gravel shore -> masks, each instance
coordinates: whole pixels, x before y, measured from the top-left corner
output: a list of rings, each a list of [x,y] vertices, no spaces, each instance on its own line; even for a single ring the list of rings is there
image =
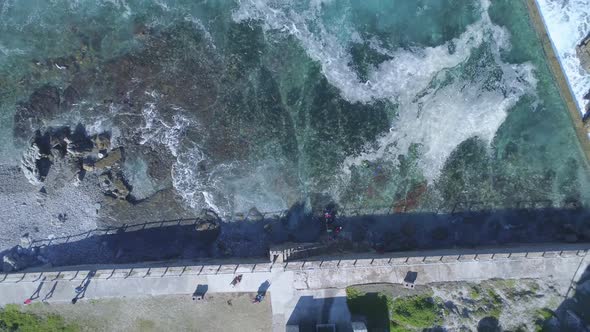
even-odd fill
[[[78,186],[74,185],[67,172],[51,172],[48,177],[43,187],[31,185],[24,176],[20,168],[14,166],[0,165],[0,228],[0,250],[7,249],[19,244],[24,246],[28,245],[27,237],[31,239],[48,238],[81,233],[97,227],[98,213],[101,206],[102,194],[92,189],[93,183],[83,182]]]

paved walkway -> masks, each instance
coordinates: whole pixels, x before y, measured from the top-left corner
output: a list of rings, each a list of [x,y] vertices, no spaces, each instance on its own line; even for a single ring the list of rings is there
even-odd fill
[[[368,283],[401,283],[409,271],[418,273],[417,283],[460,281],[475,281],[496,278],[512,279],[535,278],[570,280],[590,263],[590,255],[575,254],[568,256],[557,255],[550,257],[523,255],[509,258],[457,260],[445,263],[442,256],[437,262],[436,256],[429,256],[432,261],[408,262],[403,264],[370,266],[359,266],[361,260],[324,262],[289,263],[289,269],[275,267],[269,271],[256,271],[245,273],[242,281],[236,288],[230,285],[234,275],[230,273],[222,274],[199,275],[131,277],[114,276],[110,278],[100,277],[91,278],[82,300],[116,297],[139,297],[148,295],[191,294],[195,291],[198,285],[207,285],[208,293],[231,292],[244,292],[257,293],[262,285],[268,280],[270,284],[268,291],[272,306],[274,331],[283,331],[288,321],[295,322],[301,317],[315,315],[322,319],[336,323],[349,317],[345,304],[345,288],[350,285]],[[36,282],[0,282],[0,305],[11,303],[21,304],[28,298],[35,294],[33,303],[44,299],[48,302],[70,302],[76,295],[76,287],[86,284],[86,273],[71,274],[66,280],[63,276],[54,280],[42,279]]]

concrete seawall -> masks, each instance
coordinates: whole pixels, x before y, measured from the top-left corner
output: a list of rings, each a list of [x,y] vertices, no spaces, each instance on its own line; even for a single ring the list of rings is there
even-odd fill
[[[38,294],[37,301],[68,303],[76,296],[75,288],[86,285],[83,298],[87,300],[120,297],[138,297],[181,294],[186,295],[192,294],[199,286],[206,285],[208,293],[246,292],[257,293],[262,284],[271,284],[268,290],[272,308],[273,331],[285,331],[285,324],[294,313],[301,296],[337,297],[345,298],[345,287],[356,284],[379,283],[402,283],[409,271],[417,276],[416,284],[465,281],[474,282],[495,278],[516,279],[529,278],[566,281],[571,287],[590,263],[590,243],[565,245],[561,244],[474,249],[470,250],[447,250],[395,253],[384,255],[373,253],[320,257],[278,263],[264,262],[244,262],[210,261],[206,263],[172,262],[156,262],[139,266],[88,266],[72,267],[62,270],[30,271],[0,275],[0,306],[13,303],[20,304],[33,294]],[[242,282],[234,288],[230,284],[236,274],[243,274]],[[96,271],[94,277],[86,279],[91,271]]]
[[[194,262],[173,261],[155,262],[143,264],[99,266],[79,266],[39,270],[29,270],[24,272],[0,274],[0,285],[19,283],[35,283],[41,280],[50,281],[72,281],[84,279],[90,271],[96,271],[94,280],[138,279],[173,278],[187,276],[209,276],[279,272],[313,272],[318,278],[318,287],[344,287],[350,284],[368,282],[402,282],[404,271],[422,271],[425,277],[421,279],[425,282],[475,280],[494,278],[528,278],[548,276],[573,275],[572,269],[579,266],[590,250],[590,243],[565,245],[561,244],[549,244],[534,246],[524,246],[452,250],[444,250],[394,253],[388,254],[366,253],[324,257],[320,256],[299,260],[276,263],[247,260],[243,262],[222,261]],[[372,270],[384,272],[388,269],[387,278],[371,278],[363,273],[349,273],[353,270]],[[331,277],[337,275],[337,270],[352,277],[340,278],[340,282],[330,281]],[[323,285],[324,278],[329,285]]]
[[[579,107],[574,97],[573,92],[557,55],[556,50],[548,33],[547,26],[540,11],[540,8],[536,0],[523,0],[526,1],[531,22],[534,27],[543,46],[544,52],[560,93],[564,101],[567,108],[581,148],[584,154],[588,163],[590,160],[590,141],[586,130],[583,125]]]

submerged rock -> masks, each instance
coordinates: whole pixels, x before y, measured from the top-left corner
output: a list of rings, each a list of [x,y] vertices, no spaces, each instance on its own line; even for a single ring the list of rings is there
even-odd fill
[[[50,85],[46,85],[41,87],[32,93],[27,102],[18,105],[14,118],[14,133],[15,137],[26,138],[22,135],[29,135],[31,131],[40,128],[44,120],[55,118],[59,111],[60,101],[60,94],[58,88]]]

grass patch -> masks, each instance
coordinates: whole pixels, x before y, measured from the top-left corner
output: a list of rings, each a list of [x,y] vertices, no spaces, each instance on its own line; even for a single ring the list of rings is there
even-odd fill
[[[431,297],[426,295],[418,295],[402,298],[398,298],[393,302],[392,313],[392,320],[399,324],[409,327],[418,328],[427,328],[435,326],[441,322],[441,305]]]
[[[389,325],[389,310],[392,301],[391,298],[383,294],[375,293],[363,293],[352,287],[348,287],[346,290],[347,298],[347,304],[352,315],[357,315],[366,317],[367,321],[367,328],[370,330],[386,329]]]
[[[543,309],[538,309],[536,313],[539,319],[543,320],[547,320],[553,317],[554,314],[553,311],[547,308],[541,308]]]
[[[61,331],[68,332],[79,331],[78,327],[74,325],[65,323],[62,317],[55,315],[39,316],[29,313],[21,312],[18,306],[14,305],[7,305],[4,309],[0,310],[0,331],[39,332],[54,332]]]
[[[478,286],[472,286],[469,294],[471,299],[474,300],[478,299],[481,295],[481,288]]]
[[[392,332],[413,332],[413,331],[393,321],[390,322],[390,327],[389,331]]]
[[[535,332],[540,332],[544,331],[544,326],[545,322],[554,316],[554,312],[551,310],[547,308],[537,309],[536,313],[535,326],[534,324],[535,330]]]

